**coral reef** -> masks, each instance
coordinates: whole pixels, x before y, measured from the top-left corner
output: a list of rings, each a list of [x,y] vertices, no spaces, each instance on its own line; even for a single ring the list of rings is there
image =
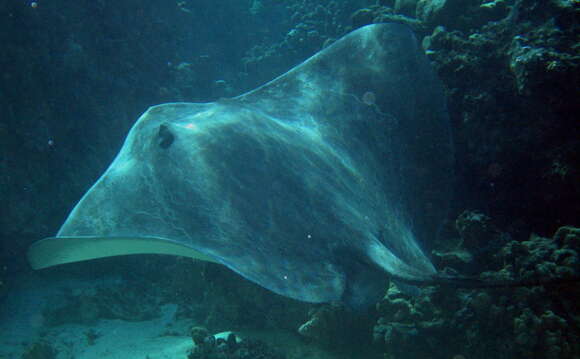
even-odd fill
[[[509,14],[510,8],[508,5],[511,1],[499,0],[495,0],[487,2],[483,2],[479,0],[419,0],[416,9],[416,17],[428,27],[433,28],[439,25],[443,25],[452,30],[467,31],[478,28],[490,22],[498,21],[504,18]]]
[[[580,351],[580,313],[576,302],[580,294],[580,290],[575,283],[557,284],[549,285],[517,288],[512,296],[506,298],[509,304],[507,314],[513,317],[513,332],[517,345],[514,350],[518,357],[539,358],[574,358]],[[507,274],[519,280],[532,280],[554,278],[578,278],[580,274],[580,229],[572,227],[561,227],[552,238],[545,238],[532,234],[528,240],[522,242],[512,241],[505,245],[497,255],[497,262],[504,264],[499,272],[483,274],[490,278],[504,278]]]
[[[580,229],[574,227],[566,226],[558,229],[553,238],[545,238],[532,234],[528,240],[520,242],[516,241],[512,241],[506,244],[497,256],[498,261],[509,264],[504,267],[504,270],[508,270],[514,272],[516,278],[524,279],[547,278],[555,277],[560,278],[571,278],[580,276]]]
[[[463,188],[459,188],[458,198],[462,201],[456,205],[484,208],[503,226],[524,236],[532,230],[545,234],[555,231],[557,227],[567,223],[577,223],[579,185],[570,177],[578,174],[578,167],[570,164],[576,161],[580,146],[578,131],[572,130],[579,104],[573,99],[579,79],[577,46],[575,36],[578,26],[572,19],[578,16],[573,8],[556,6],[554,2],[518,1],[512,3],[510,11],[504,18],[467,31],[452,30],[446,18],[423,41],[423,45],[447,88],[450,112],[455,133],[458,162],[462,164],[458,172]]]
[[[574,283],[557,283],[490,290],[473,290],[433,287],[425,288],[420,297],[410,297],[402,293],[392,284],[384,299],[376,306],[381,316],[374,328],[374,341],[384,348],[387,357],[398,358],[414,358],[418,357],[449,358],[455,355],[482,359],[493,355],[498,358],[575,358],[580,349],[579,344],[580,311],[575,303],[580,294],[580,290]],[[506,280],[532,281],[540,279],[579,277],[580,273],[579,250],[580,229],[572,227],[561,227],[551,239],[533,235],[526,241],[509,240],[509,236],[504,236],[489,216],[474,212],[463,212],[456,221],[458,232],[462,235],[458,246],[480,245],[496,238],[501,245],[494,245],[495,251],[478,252],[476,248],[465,248],[485,257],[485,268],[490,269],[481,276],[490,280]],[[445,263],[453,267],[454,261]]]
[[[280,359],[284,359],[283,355],[267,345],[267,344],[259,340],[249,339],[241,339],[231,332],[224,338],[208,334],[207,329],[200,327],[192,328],[192,336],[195,346],[188,355],[188,359]]]
[[[192,327],[190,333],[193,341],[196,346],[201,346],[205,343],[206,338],[210,336],[209,331],[204,327],[199,327],[195,326],[197,327]]]

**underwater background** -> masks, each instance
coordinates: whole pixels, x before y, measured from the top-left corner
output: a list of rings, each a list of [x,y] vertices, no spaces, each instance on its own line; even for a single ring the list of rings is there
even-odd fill
[[[391,359],[580,358],[580,292],[577,283],[487,290],[426,287],[420,296],[408,296],[393,284],[386,288],[384,298],[368,313],[355,313],[339,305],[301,303],[272,293],[218,265],[181,258],[148,255],[110,258],[33,272],[25,259],[30,243],[55,234],[73,206],[110,164],[135,120],[151,105],[169,102],[206,102],[242,94],[288,71],[350,31],[371,23],[396,22],[411,26],[445,88],[455,151],[454,193],[447,219],[429,254],[437,269],[450,268],[462,274],[499,278],[573,277],[579,275],[580,219],[580,136],[579,115],[580,3],[576,0],[389,0],[380,1],[258,0],[109,1],[7,0],[1,1],[0,108],[0,359],[129,358],[386,358]],[[210,334],[223,333],[217,343]],[[228,331],[243,339],[239,344]]]

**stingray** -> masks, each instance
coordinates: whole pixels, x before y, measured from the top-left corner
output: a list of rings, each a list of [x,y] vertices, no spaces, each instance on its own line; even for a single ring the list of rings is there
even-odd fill
[[[343,302],[356,307],[369,305],[381,298],[388,278],[411,284],[431,282],[440,276],[423,250],[432,241],[445,214],[452,177],[453,151],[450,139],[449,122],[442,87],[411,30],[400,24],[372,24],[350,33],[281,76],[244,95],[209,103],[169,103],[150,107],[133,126],[115,160],[76,205],[56,235],[34,243],[29,250],[29,261],[35,269],[98,258],[134,254],[162,254],[184,256],[222,264],[244,277],[276,293],[307,302]]]

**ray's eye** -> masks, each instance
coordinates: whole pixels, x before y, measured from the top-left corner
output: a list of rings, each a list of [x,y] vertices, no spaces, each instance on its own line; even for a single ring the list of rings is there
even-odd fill
[[[170,130],[166,124],[161,124],[159,128],[157,136],[157,142],[159,146],[163,149],[165,149],[169,148],[172,144],[175,138],[173,134]]]

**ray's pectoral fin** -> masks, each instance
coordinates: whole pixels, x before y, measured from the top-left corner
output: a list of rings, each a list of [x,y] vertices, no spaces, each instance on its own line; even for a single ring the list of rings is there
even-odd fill
[[[28,260],[33,269],[40,269],[57,265],[94,259],[116,256],[139,254],[163,254],[189,257],[205,261],[216,262],[212,258],[178,242],[161,238],[151,237],[103,237],[84,236],[80,237],[50,237],[34,243],[28,250]]]

